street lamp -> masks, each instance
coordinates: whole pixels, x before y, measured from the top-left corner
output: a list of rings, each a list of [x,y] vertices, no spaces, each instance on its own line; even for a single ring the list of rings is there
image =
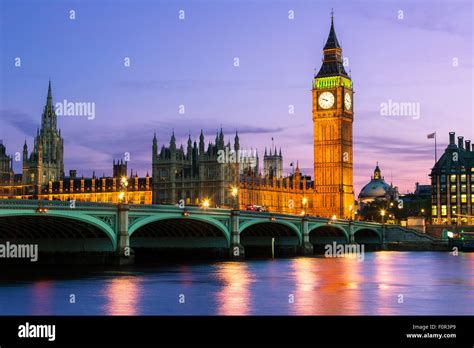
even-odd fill
[[[126,203],[126,193],[128,185],[128,181],[126,176],[122,176],[120,180],[120,194],[119,192],[118,198],[120,203]]]
[[[381,210],[382,222],[382,226],[384,223],[385,210]]]
[[[208,199],[204,199],[202,203],[203,208],[209,208],[210,204],[210,200]]]
[[[231,189],[231,195],[233,196],[234,200],[234,209],[238,210],[239,209],[238,200],[238,187],[236,186],[232,186]]]

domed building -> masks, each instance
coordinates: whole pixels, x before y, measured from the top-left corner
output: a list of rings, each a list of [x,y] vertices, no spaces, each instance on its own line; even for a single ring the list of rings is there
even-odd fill
[[[358,199],[358,203],[360,206],[376,201],[392,201],[398,199],[398,191],[397,187],[387,184],[381,174],[381,171],[377,163],[374,174],[371,178],[370,182],[364,186],[359,194]]]

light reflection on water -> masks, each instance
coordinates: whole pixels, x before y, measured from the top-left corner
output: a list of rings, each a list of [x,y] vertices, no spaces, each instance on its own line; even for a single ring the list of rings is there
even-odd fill
[[[379,252],[365,254],[365,260],[334,258],[301,258],[270,260],[253,260],[242,262],[219,262],[132,268],[105,272],[99,270],[69,277],[66,268],[62,276],[39,280],[25,280],[16,283],[4,281],[0,283],[0,315],[42,315],[53,314],[72,315],[311,315],[356,315],[361,314],[384,315],[474,315],[474,253],[460,255],[455,257],[448,253],[434,252]],[[76,295],[76,304],[69,304],[70,293]],[[179,303],[179,295],[185,295],[185,303]],[[400,304],[400,294],[404,300]]]

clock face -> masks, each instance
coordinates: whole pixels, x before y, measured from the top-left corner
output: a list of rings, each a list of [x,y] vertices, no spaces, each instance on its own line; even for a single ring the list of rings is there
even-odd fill
[[[324,109],[328,109],[332,107],[334,104],[335,100],[334,95],[330,92],[326,91],[326,92],[321,93],[318,99],[319,106]]]
[[[351,108],[352,102],[350,93],[348,93],[346,92],[344,96],[344,103],[346,110],[350,110]]]

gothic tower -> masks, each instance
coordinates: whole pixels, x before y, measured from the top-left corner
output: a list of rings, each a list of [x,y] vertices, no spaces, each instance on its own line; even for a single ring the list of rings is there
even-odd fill
[[[323,50],[323,61],[320,69],[313,79],[312,98],[312,107],[314,130],[314,198],[315,214],[322,216],[329,217],[336,215],[337,219],[348,217],[352,214],[352,207],[354,203],[353,174],[353,151],[352,142],[353,136],[352,127],[353,121],[352,82],[344,68],[342,58],[342,50],[335,33],[333,16],[331,14],[331,25],[329,35]]]
[[[274,176],[278,181],[283,175],[283,160],[281,152],[281,147],[278,155],[276,147],[275,146],[274,150],[272,154],[272,147],[270,147],[270,151],[269,156],[265,147],[264,162],[264,171],[263,175],[264,177],[268,176],[272,180]]]
[[[51,82],[49,81],[46,104],[43,111],[41,123],[41,128],[37,130],[37,134],[34,141],[34,148],[29,158],[27,146],[25,141],[23,153],[23,182],[26,184],[31,183],[38,186],[43,186],[48,185],[49,181],[57,181],[64,177],[63,140],[61,137],[61,132],[57,127],[57,116],[55,113],[52,97]]]

